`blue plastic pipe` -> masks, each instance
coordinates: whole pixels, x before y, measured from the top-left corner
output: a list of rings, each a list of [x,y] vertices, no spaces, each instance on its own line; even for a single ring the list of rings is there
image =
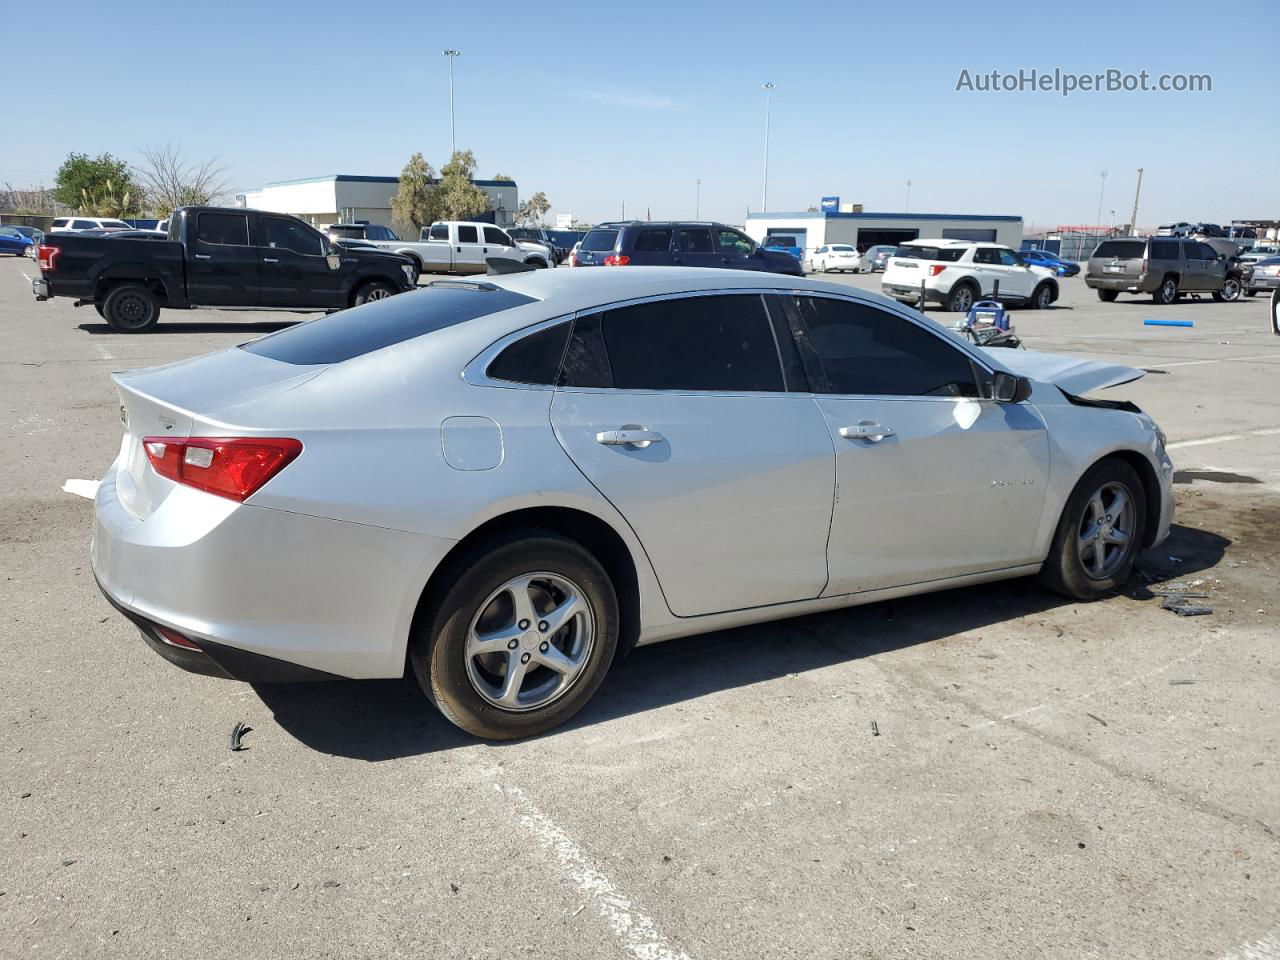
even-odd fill
[[[1185,320],[1163,320],[1146,318],[1143,325],[1156,326],[1183,327],[1194,327],[1193,321]]]

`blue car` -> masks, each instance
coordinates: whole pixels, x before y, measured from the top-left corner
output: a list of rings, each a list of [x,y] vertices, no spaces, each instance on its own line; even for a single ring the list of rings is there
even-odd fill
[[[1058,276],[1072,277],[1082,272],[1079,264],[1065,260],[1047,251],[1036,249],[1020,251],[1020,255],[1028,264],[1045,267],[1054,270]]]
[[[0,227],[0,254],[10,254],[16,256],[23,256],[27,254],[28,250],[37,244],[37,240],[33,236],[29,236],[17,227],[4,225]]]
[[[712,222],[668,221],[663,222],[631,221],[598,224],[582,241],[576,255],[576,266],[672,266],[740,269],[781,273],[800,277],[805,276],[800,261],[790,253],[762,248],[746,235],[732,227]]]

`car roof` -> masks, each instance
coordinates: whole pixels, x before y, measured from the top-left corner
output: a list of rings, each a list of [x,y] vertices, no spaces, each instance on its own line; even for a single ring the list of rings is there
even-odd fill
[[[1003,244],[990,241],[980,241],[946,238],[933,239],[929,238],[919,238],[903,242],[901,245],[915,245],[942,248],[969,247],[988,247],[1009,248],[1007,244]]]

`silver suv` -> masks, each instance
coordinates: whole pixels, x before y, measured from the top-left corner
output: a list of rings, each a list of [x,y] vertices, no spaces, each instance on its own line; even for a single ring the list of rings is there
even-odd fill
[[[1214,300],[1231,302],[1239,299],[1243,287],[1241,267],[1236,259],[1219,253],[1207,242],[1188,237],[1133,237],[1107,240],[1100,244],[1089,260],[1085,281],[1087,286],[1096,289],[1100,300],[1112,303],[1120,293],[1151,295],[1157,304],[1172,304],[1184,293],[1211,293]]]

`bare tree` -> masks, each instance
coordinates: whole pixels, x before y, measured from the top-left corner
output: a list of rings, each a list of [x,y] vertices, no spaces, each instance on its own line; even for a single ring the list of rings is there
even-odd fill
[[[188,161],[179,148],[166,143],[163,147],[144,147],[139,149],[144,161],[135,171],[139,181],[146,193],[147,203],[159,217],[167,217],[176,207],[210,204],[228,191],[229,185],[225,178],[225,169],[216,158],[200,162]]]
[[[11,213],[17,215],[47,215],[55,212],[55,206],[51,191],[42,186],[21,188],[16,188],[6,181],[4,190],[0,190],[0,213]]]

